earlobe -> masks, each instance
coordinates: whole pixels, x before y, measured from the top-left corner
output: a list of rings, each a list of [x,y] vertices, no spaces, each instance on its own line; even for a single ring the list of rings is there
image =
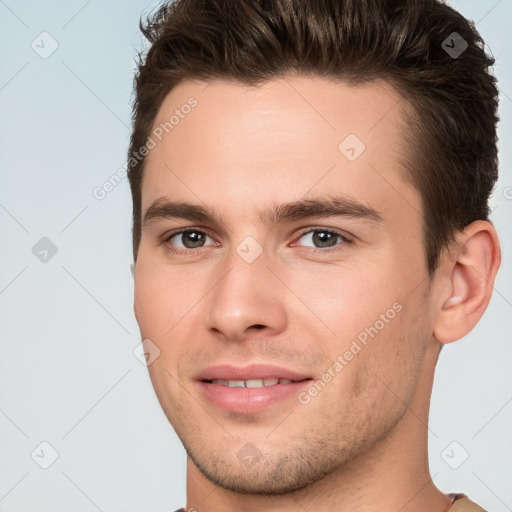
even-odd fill
[[[492,294],[495,279],[501,260],[501,255],[498,237],[494,227],[488,221],[475,221],[466,227],[464,231],[458,234],[456,243],[451,257],[444,261],[442,270],[448,283],[443,289],[444,296],[440,296],[440,307],[435,319],[433,334],[436,339],[444,344],[458,340],[470,332],[479,321],[488,305]]]

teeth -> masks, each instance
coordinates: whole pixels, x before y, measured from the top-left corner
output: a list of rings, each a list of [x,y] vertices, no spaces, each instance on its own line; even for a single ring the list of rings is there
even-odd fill
[[[244,382],[243,380],[234,380],[232,381],[228,381],[228,386],[231,387],[245,387]]]
[[[270,379],[253,379],[245,381],[243,380],[233,380],[213,379],[212,383],[216,384],[230,387],[235,388],[239,387],[256,388],[267,386],[271,386],[279,384],[289,384],[293,382],[292,380],[288,379],[268,378]]]
[[[253,380],[249,380],[245,381],[245,387],[252,388],[257,388],[265,386],[263,380],[259,379],[251,379]]]

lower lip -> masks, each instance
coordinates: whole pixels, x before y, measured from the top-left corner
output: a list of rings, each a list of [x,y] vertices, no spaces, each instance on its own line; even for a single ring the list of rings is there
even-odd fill
[[[299,391],[310,383],[310,380],[303,381],[256,388],[234,388],[222,385],[200,381],[198,382],[200,390],[203,395],[207,400],[223,410],[245,414],[250,414],[263,411],[273,405],[296,396]]]

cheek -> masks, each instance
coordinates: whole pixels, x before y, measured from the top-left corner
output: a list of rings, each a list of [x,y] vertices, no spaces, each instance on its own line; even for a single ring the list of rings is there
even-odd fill
[[[165,316],[164,313],[167,308],[166,301],[161,284],[150,274],[145,274],[137,269],[135,280],[134,293],[134,303],[137,321],[143,338],[149,338],[151,339],[161,332]]]
[[[365,367],[368,379],[381,403],[375,403],[375,407],[380,407],[384,411],[386,407],[397,410],[403,408],[404,404],[409,404],[412,398],[419,378],[421,374],[425,353],[429,338],[424,317],[418,313],[422,311],[422,304],[409,297],[401,300],[401,309],[389,323],[372,338],[370,338],[365,349]]]
[[[172,389],[175,385],[175,378],[182,372],[179,368],[183,359],[187,359],[189,344],[183,342],[195,334],[196,324],[191,324],[190,319],[193,315],[193,307],[197,305],[202,293],[185,273],[177,271],[176,267],[159,265],[157,261],[148,258],[138,260],[135,276],[134,295],[134,301],[136,316],[142,339],[148,339],[159,348],[159,356],[147,367],[156,390],[167,388]]]
[[[406,281],[396,274],[396,266],[386,267],[383,261],[380,265],[353,265],[330,273],[320,272],[296,275],[296,283],[300,285],[298,295],[306,298],[305,302],[315,316],[309,314],[298,322],[308,322],[313,329],[322,323],[322,332],[327,332],[325,325],[330,330],[325,339],[324,348],[332,364],[341,356],[344,378],[337,380],[338,384],[352,387],[356,395],[363,389],[380,389],[379,377],[398,386],[408,383],[397,381],[407,368],[416,367],[424,344],[418,331],[423,328],[421,312],[424,306],[418,291],[411,294]]]
[[[134,302],[137,321],[143,336],[152,339],[163,340],[171,336],[170,330],[186,313],[193,298],[188,299],[189,289],[178,273],[171,268],[159,267],[157,262],[147,259],[137,261],[134,284]]]
[[[386,327],[398,314],[400,298],[400,291],[396,276],[380,265],[357,263],[348,263],[336,268],[328,267],[305,271],[297,270],[289,279],[290,286],[302,300],[304,304],[297,304],[296,308],[309,309],[303,317],[315,322],[317,326],[322,323],[322,331],[341,342],[339,348],[361,333],[363,338],[366,329],[371,329],[373,333],[376,322],[379,331]]]
[[[141,259],[139,255],[135,274],[134,299],[136,316],[142,339],[148,339],[157,346],[160,352],[158,357],[147,367],[154,390],[163,410],[172,424],[176,420],[168,414],[174,410],[173,417],[182,406],[176,398],[179,394],[179,387],[176,380],[178,374],[176,362],[180,359],[176,351],[181,346],[173,342],[180,326],[178,322],[185,312],[181,310],[186,302],[180,290],[181,286],[172,285],[173,281],[164,269],[158,269],[157,263]]]

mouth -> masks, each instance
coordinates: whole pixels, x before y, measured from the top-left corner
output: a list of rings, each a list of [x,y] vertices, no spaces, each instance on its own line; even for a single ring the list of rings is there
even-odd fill
[[[252,365],[244,367],[237,367],[230,365],[218,365],[206,369],[198,375],[196,381],[203,399],[215,407],[224,411],[235,412],[242,414],[254,414],[273,407],[284,407],[286,401],[293,404],[293,398],[313,379],[296,371],[271,365]]]
[[[214,379],[210,380],[206,379],[203,379],[202,382],[220,385],[232,388],[257,388],[280,385],[289,384],[298,382],[302,382],[305,380],[312,380],[309,378],[299,380],[295,380],[284,378],[266,378],[264,379],[234,380]]]

